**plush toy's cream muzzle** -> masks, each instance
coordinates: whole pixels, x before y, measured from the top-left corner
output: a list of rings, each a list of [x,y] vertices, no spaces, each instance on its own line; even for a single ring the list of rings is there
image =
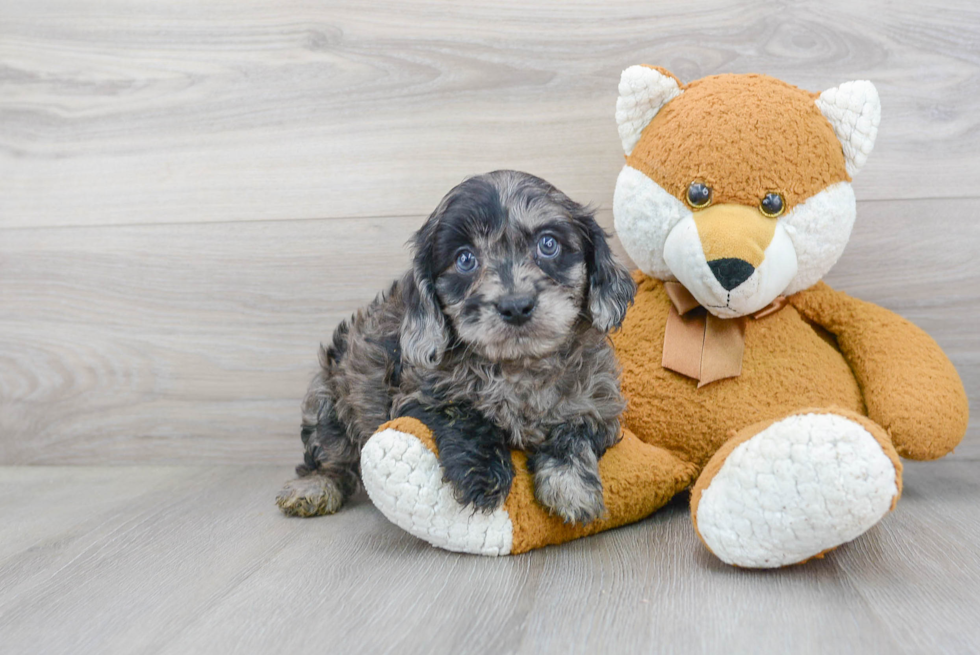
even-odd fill
[[[832,185],[774,219],[764,216],[758,209],[732,203],[720,203],[695,212],[644,174],[627,165],[620,173],[614,197],[615,228],[627,253],[644,273],[661,280],[681,282],[703,306],[719,318],[732,318],[751,314],[765,307],[780,295],[790,295],[815,284],[832,267],[843,251],[854,223],[856,207],[852,186],[848,181]],[[740,274],[749,276],[728,290],[716,272],[731,286]],[[722,260],[743,260],[744,264]]]
[[[797,259],[794,246],[785,229],[775,218],[767,217],[756,209],[736,204],[719,204],[694,212],[671,229],[665,242],[664,259],[673,274],[708,311],[724,319],[750,314],[767,306],[786,289],[797,273]]]

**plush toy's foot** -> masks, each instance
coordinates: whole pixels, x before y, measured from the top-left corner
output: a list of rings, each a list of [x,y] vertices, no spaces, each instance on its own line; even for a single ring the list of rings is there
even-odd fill
[[[599,464],[607,513],[603,519],[586,524],[567,524],[559,517],[551,514],[534,499],[533,477],[527,471],[525,453],[513,452],[515,477],[511,491],[503,506],[487,514],[461,505],[454,498],[451,486],[445,482],[431,430],[413,418],[400,418],[388,423],[369,439],[361,454],[362,481],[373,503],[393,523],[431,544],[448,550],[485,555],[515,554],[552,544],[560,543],[639,520],[659,508],[693,481],[695,468],[667,452],[643,443],[627,431],[622,441],[607,452]]]
[[[713,553],[727,563],[743,567],[770,568],[803,562],[858,537],[878,522],[896,504],[901,488],[901,464],[885,430],[865,417],[842,410],[807,410],[783,419],[746,428],[723,447],[706,466],[692,493],[692,517],[700,537]]]
[[[413,419],[399,419],[388,424],[370,438],[361,453],[362,481],[373,503],[388,519],[403,529],[435,546],[453,551],[492,556],[510,554],[513,546],[513,524],[506,509],[500,508],[487,513],[460,504],[455,500],[450,483],[443,480],[443,471],[435,453],[436,449],[431,433],[424,425]]]

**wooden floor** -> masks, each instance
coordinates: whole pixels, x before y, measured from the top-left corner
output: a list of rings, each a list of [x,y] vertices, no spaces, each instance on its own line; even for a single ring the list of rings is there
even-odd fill
[[[235,0],[0,0],[0,653],[379,652],[980,652],[980,428],[976,419],[955,455],[942,462],[910,465],[899,509],[867,535],[822,561],[768,574],[730,569],[708,555],[692,534],[684,498],[639,525],[525,556],[490,561],[435,551],[391,526],[364,499],[336,517],[307,521],[280,518],[271,500],[299,458],[298,405],[313,370],[318,342],[408,265],[405,242],[448,189],[468,174],[516,167],[546,177],[579,201],[595,203],[606,227],[622,154],[613,116],[619,72],[635,62],[665,66],[685,81],[720,72],[764,72],[816,91],[853,79],[871,79],[880,91],[884,111],[876,149],[855,183],[859,217],[845,256],[827,278],[831,285],[905,315],[932,334],[957,365],[975,409],[980,399],[980,15],[976,0],[733,2],[446,0]]]
[[[279,467],[12,467],[0,469],[0,651],[7,653],[423,653],[924,653],[975,653],[980,651],[980,524],[975,503],[980,494],[977,462],[956,459],[908,468],[904,497],[895,512],[861,538],[816,562],[769,572],[738,571],[719,562],[696,540],[683,498],[643,522],[591,538],[514,557],[493,559],[447,553],[433,548],[391,525],[364,497],[332,518],[290,519],[280,515],[270,500],[284,473]]]

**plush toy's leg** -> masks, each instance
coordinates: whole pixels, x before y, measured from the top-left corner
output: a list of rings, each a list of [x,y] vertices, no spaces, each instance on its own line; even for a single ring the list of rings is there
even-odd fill
[[[803,562],[858,537],[878,522],[897,502],[901,489],[901,464],[886,431],[870,419],[845,410],[805,410],[780,420],[757,424],[744,429],[723,446],[707,464],[692,492],[691,507],[695,529],[708,548],[724,562],[743,567],[770,568]]]
[[[627,431],[620,443],[607,451],[599,465],[608,516],[584,526],[567,524],[551,515],[534,498],[532,476],[527,473],[525,453],[513,452],[516,476],[510,493],[503,506],[490,513],[483,513],[457,503],[448,483],[444,480],[431,430],[413,418],[400,418],[383,425],[363,448],[361,457],[362,479],[372,501],[387,518],[410,533],[436,546],[455,551],[486,555],[515,554],[552,544],[556,544],[640,520],[665,504],[677,493],[691,485],[696,474],[695,466],[679,460],[667,451],[645,444]]]

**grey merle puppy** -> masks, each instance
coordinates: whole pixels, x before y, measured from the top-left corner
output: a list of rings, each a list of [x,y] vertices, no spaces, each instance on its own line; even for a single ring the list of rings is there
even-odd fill
[[[321,369],[312,382],[303,406],[302,439],[305,449],[304,463],[296,468],[300,478],[287,484],[277,499],[285,514],[305,516],[333,513],[360,486],[359,462],[361,447],[385,420],[406,415],[418,418],[432,430],[445,476],[459,502],[489,512],[507,497],[514,476],[510,448],[526,450],[538,501],[568,522],[588,523],[605,513],[597,461],[620,436],[619,416],[626,406],[620,391],[618,366],[607,333],[620,325],[636,291],[630,275],[614,258],[591,210],[578,204],[540,178],[514,171],[497,171],[468,179],[449,192],[413,239],[413,269],[367,307],[337,327],[330,346],[320,349]]]

